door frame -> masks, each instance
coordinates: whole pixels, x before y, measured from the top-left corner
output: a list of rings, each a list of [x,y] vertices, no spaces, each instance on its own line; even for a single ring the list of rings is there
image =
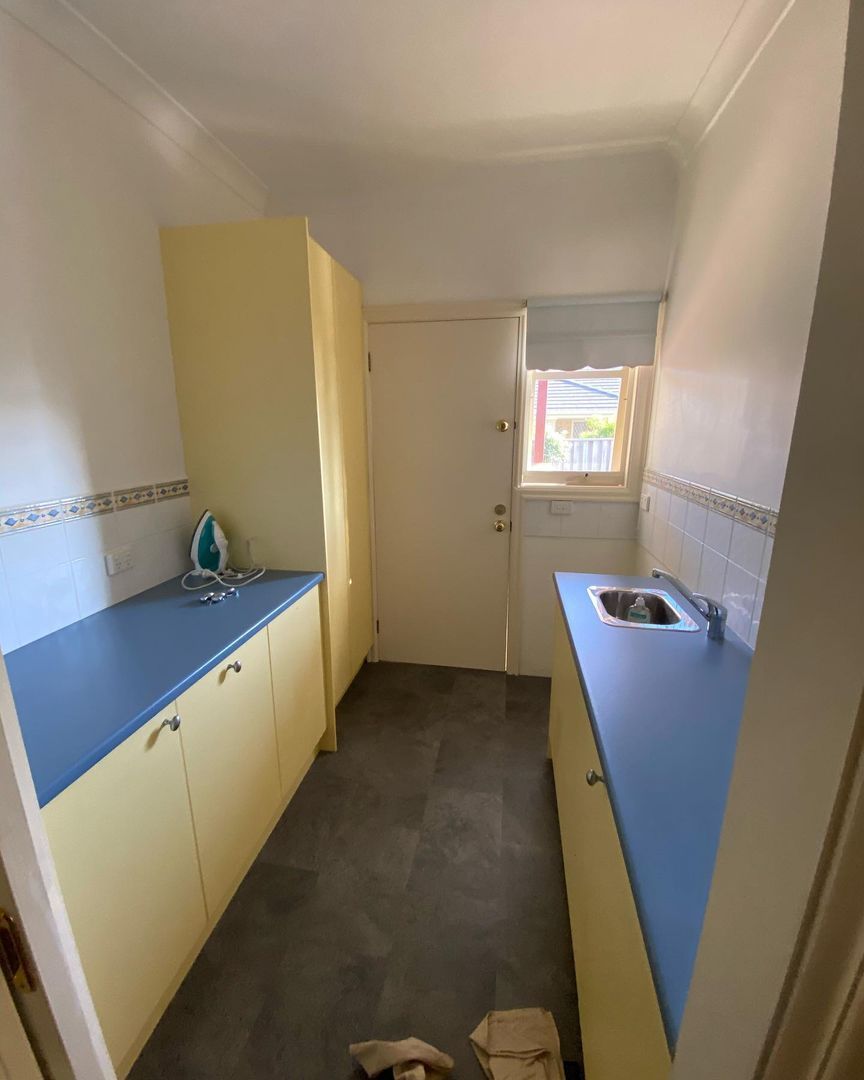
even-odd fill
[[[850,895],[859,895],[864,885],[864,695],[862,696],[817,875],[799,932],[799,941],[757,1074],[758,1080],[783,1080],[792,1061],[802,1080],[825,1080],[843,1075],[842,1070],[854,1052],[859,1053],[864,1022],[864,913],[858,905],[847,902]]]
[[[367,356],[369,358],[368,327],[376,324],[399,323],[444,322],[514,318],[519,321],[517,341],[516,378],[514,393],[514,433],[510,483],[510,517],[511,527],[508,545],[507,615],[505,637],[505,674],[518,674],[521,634],[520,562],[521,558],[521,502],[518,489],[521,435],[520,425],[524,404],[525,380],[525,349],[527,300],[502,300],[473,302],[437,302],[394,305],[368,305],[364,307]],[[371,368],[367,372],[367,407],[369,456],[370,522],[372,532],[374,640],[371,659],[378,660],[378,588],[375,540],[374,477],[372,450],[374,436],[371,399],[372,391]]]
[[[29,1035],[37,1055],[44,1060],[54,1080],[117,1080],[105,1043],[75,943],[40,810],[3,657],[0,652],[0,862],[14,905],[14,910],[35,967],[39,986],[36,992],[48,1007],[27,1009]]]

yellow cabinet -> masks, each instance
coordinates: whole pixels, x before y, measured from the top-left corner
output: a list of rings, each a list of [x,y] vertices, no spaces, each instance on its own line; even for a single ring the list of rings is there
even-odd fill
[[[42,812],[76,942],[112,1060],[118,1067],[139,1050],[138,1036],[206,929],[206,915],[185,775],[180,733],[165,723],[175,714],[173,709],[149,721],[49,803]]]
[[[195,513],[210,507],[226,530],[236,561],[247,559],[246,539],[255,537],[254,556],[268,567],[319,569],[327,572],[323,592],[325,667],[328,691],[328,749],[336,749],[333,709],[357,671],[373,641],[365,385],[366,369],[361,288],[358,282],[309,236],[306,218],[284,218],[164,229],[161,234],[163,267],[182,435]],[[225,411],[225,386],[241,387],[230,399],[230,423],[212,423],[212,417]]]
[[[309,240],[310,291],[321,462],[327,578],[326,599],[328,616],[333,695],[339,701],[365,659],[372,643],[371,546],[369,507],[364,335],[360,284],[318,244]]]
[[[280,805],[280,787],[267,635],[259,632],[180,696],[178,706],[191,805],[206,900],[211,919],[219,913],[259,849]]]
[[[269,624],[267,630],[269,644],[280,773],[283,796],[288,796],[296,787],[324,732],[326,721],[319,598],[319,590],[314,588]]]
[[[603,783],[587,784],[586,773],[591,769],[602,772],[584,698],[562,616],[558,609],[550,718],[550,750],[553,762],[576,973],[586,1080],[666,1080],[670,1067],[670,1057],[637,912],[606,787]]]

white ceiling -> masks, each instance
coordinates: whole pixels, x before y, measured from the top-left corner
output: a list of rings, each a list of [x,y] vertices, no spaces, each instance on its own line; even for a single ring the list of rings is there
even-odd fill
[[[75,8],[237,154],[281,198],[307,190],[352,190],[413,171],[453,168],[464,162],[552,160],[584,153],[665,144],[682,133],[702,89],[711,86],[715,106],[754,48],[779,0],[426,0],[122,0],[74,0]],[[722,57],[731,77],[718,80],[716,70]]]

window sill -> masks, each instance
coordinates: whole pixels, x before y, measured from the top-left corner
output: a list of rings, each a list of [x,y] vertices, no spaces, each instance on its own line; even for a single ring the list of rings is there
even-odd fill
[[[568,499],[576,501],[639,502],[639,491],[622,485],[588,485],[532,484],[520,484],[515,487],[516,493],[524,499]]]

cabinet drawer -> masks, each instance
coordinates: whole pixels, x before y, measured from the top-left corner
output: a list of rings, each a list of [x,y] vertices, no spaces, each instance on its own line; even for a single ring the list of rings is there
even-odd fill
[[[218,911],[257,852],[267,828],[279,807],[280,790],[267,635],[258,633],[180,696],[178,703],[189,790],[207,906],[211,917]]]
[[[185,777],[180,733],[161,723],[173,715],[173,710],[146,723],[44,808],[43,817],[78,950],[113,1063],[118,1064],[125,1057],[185,959],[205,931],[206,917]]]
[[[270,623],[267,629],[269,643],[275,716],[282,790],[285,795],[296,787],[302,771],[325,731],[326,719],[319,591],[317,586]]]

